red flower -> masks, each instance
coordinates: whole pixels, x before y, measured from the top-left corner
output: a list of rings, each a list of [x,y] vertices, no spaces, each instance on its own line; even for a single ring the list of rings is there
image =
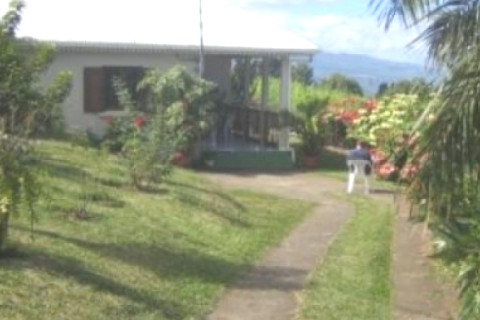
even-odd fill
[[[173,159],[174,164],[175,164],[182,167],[188,167],[190,163],[190,160],[186,154],[182,151],[179,151],[174,154]]]
[[[135,116],[134,122],[135,126],[139,129],[140,129],[145,126],[146,122],[147,122],[146,119],[142,116],[137,116],[136,118]]]
[[[366,101],[364,104],[365,109],[369,110],[367,111],[372,111],[376,109],[377,107],[377,101],[373,99]]]
[[[356,111],[342,111],[337,117],[337,118],[346,124],[352,124],[355,119],[359,118],[360,114]]]

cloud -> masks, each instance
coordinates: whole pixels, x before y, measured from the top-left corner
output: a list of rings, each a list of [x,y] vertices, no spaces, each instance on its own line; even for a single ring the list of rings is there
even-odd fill
[[[360,17],[354,18],[335,15],[320,15],[303,19],[293,19],[293,22],[296,26],[297,31],[308,39],[319,45],[324,51],[355,53],[367,54],[386,59],[402,61],[414,61],[418,62],[422,60],[424,55],[422,46],[415,46],[411,48],[407,48],[411,42],[415,39],[418,34],[418,30],[406,30],[395,24],[387,33],[374,17]]]
[[[355,13],[352,17],[352,9],[348,14],[331,14],[309,15],[309,10],[303,10],[302,15],[290,13],[288,5],[294,4],[306,8],[311,8],[315,5],[330,3],[339,7],[346,7],[358,0],[222,0],[233,5],[247,6],[250,12],[265,18],[276,16],[276,22],[278,26],[291,30],[318,45],[322,50],[336,52],[367,54],[385,59],[423,63],[425,56],[425,48],[421,45],[417,45],[412,48],[406,48],[419,34],[419,29],[406,30],[395,24],[387,33],[378,22],[375,16],[368,12],[366,4],[365,11]]]
[[[324,51],[367,54],[393,60],[422,62],[423,50],[408,51],[405,47],[419,32],[414,30],[406,31],[395,25],[387,34],[372,15],[360,13],[353,17],[348,17],[342,13],[309,15],[309,10],[299,10],[294,13],[290,9],[292,4],[308,9],[315,4],[327,3],[347,5],[350,0],[203,0],[205,25],[207,29],[212,20],[216,20],[215,29],[224,32],[224,39],[229,36],[226,26],[235,22],[241,25],[247,36],[255,33],[254,27],[260,32],[270,28],[280,28],[292,31],[318,45]],[[198,32],[198,0],[161,1],[157,0],[125,0],[121,1],[107,0],[87,0],[77,1],[55,0],[26,0],[27,6],[19,34],[30,34],[46,39],[50,34],[55,34],[66,39],[81,40],[83,35],[87,34],[91,37],[100,39],[114,36],[138,40],[154,38],[174,42],[182,38],[199,38],[193,33]],[[4,12],[9,0],[0,0],[0,14]],[[140,34],[134,32],[141,23],[143,30],[150,28],[147,32]]]

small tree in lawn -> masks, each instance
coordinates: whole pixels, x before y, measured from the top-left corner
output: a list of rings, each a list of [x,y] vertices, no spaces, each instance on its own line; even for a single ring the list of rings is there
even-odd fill
[[[0,22],[0,170],[0,252],[4,251],[7,247],[8,228],[11,217],[17,215],[23,211],[29,212],[32,222],[35,215],[34,204],[39,195],[40,186],[35,172],[32,166],[35,156],[35,151],[30,139],[36,133],[42,130],[49,121],[49,116],[68,93],[71,81],[71,74],[61,74],[49,89],[42,90],[39,84],[39,78],[53,57],[53,48],[48,46],[28,46],[15,38],[15,32],[20,21],[23,2],[19,1],[12,1],[9,10]]]
[[[115,85],[117,96],[122,106],[126,111],[126,115],[120,121],[129,127],[124,130],[127,134],[122,148],[122,152],[127,163],[132,184],[137,188],[141,189],[146,184],[159,181],[170,172],[172,160],[178,150],[189,151],[198,138],[208,130],[213,121],[212,114],[214,103],[214,85],[207,81],[202,80],[193,76],[183,67],[175,67],[165,73],[161,73],[155,70],[149,71],[138,86],[138,90],[148,92],[152,113],[148,114],[140,113],[128,90],[120,78],[115,81]]]

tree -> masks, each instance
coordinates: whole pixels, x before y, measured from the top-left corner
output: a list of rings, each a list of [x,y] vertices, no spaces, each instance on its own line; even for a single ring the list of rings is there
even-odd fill
[[[425,129],[416,152],[416,158],[424,160],[424,165],[412,184],[416,191],[422,190],[437,221],[436,229],[440,231],[447,248],[454,257],[462,260],[463,265],[460,282],[462,301],[461,319],[480,319],[480,303],[478,299],[480,292],[480,237],[479,233],[480,219],[479,211],[480,205],[479,191],[480,187],[480,147],[480,69],[480,0],[439,1],[420,0],[388,1],[384,0],[374,0],[373,4],[388,29],[395,20],[407,26],[426,27],[415,41],[425,43],[428,49],[429,60],[435,65],[445,68],[448,75],[441,85],[436,97],[423,118],[432,121],[430,125],[425,120],[418,123],[417,130]]]
[[[379,85],[376,95],[376,97],[380,97],[384,95],[388,89],[389,88],[388,83],[384,82],[383,82]]]
[[[376,94],[379,96],[383,95],[402,94],[416,94],[422,100],[427,100],[434,91],[434,85],[430,82],[423,78],[414,78],[412,79],[406,79],[391,83],[390,86],[387,86],[381,95]]]
[[[360,85],[356,80],[349,78],[344,75],[336,73],[325,79],[320,82],[318,86],[331,90],[335,90],[342,91],[349,94],[363,96],[363,91]]]
[[[309,64],[305,63],[301,63],[293,65],[292,70],[292,76],[293,80],[302,84],[307,85],[307,86],[312,84],[313,82],[313,69]]]
[[[0,252],[4,251],[7,247],[8,230],[11,217],[17,215],[23,211],[29,212],[32,219],[35,217],[34,204],[38,197],[40,187],[35,171],[32,166],[36,154],[33,145],[30,140],[49,120],[51,114],[57,105],[65,98],[69,91],[71,79],[71,74],[61,74],[49,88],[43,91],[39,83],[40,77],[53,57],[53,48],[48,46],[37,46],[24,44],[15,38],[15,32],[21,19],[22,1],[12,1],[9,10],[0,21],[0,170]]]
[[[246,104],[250,98],[251,99],[255,93],[256,89],[255,83],[253,81],[260,73],[260,65],[259,61],[248,57],[243,58],[239,58],[235,59],[235,63],[231,77],[231,87],[234,101]]]

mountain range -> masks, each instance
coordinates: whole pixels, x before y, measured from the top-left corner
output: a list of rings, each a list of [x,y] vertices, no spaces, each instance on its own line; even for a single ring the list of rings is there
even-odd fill
[[[438,73],[429,72],[424,66],[417,64],[386,60],[360,54],[335,53],[321,52],[313,58],[312,65],[315,80],[320,80],[329,76],[335,73],[339,73],[354,79],[359,82],[365,94],[372,95],[376,93],[380,84],[384,82],[391,83],[396,81],[422,77],[430,81],[434,81],[440,78]]]

